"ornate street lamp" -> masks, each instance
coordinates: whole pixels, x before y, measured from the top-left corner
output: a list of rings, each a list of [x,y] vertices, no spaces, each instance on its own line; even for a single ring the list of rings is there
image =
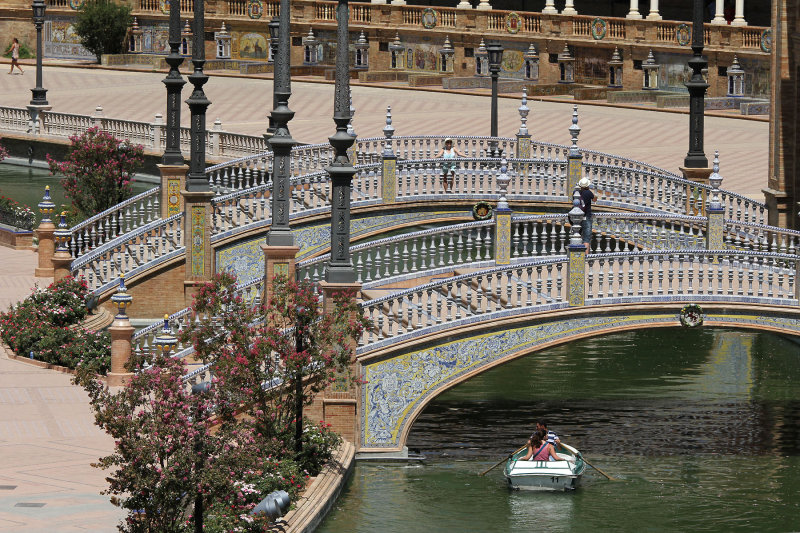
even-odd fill
[[[191,132],[190,171],[186,180],[186,190],[190,192],[209,192],[210,188],[205,172],[206,136],[206,110],[211,103],[204,94],[203,86],[208,80],[208,76],[204,74],[203,69],[205,61],[204,34],[205,27],[204,20],[204,0],[194,0],[194,18],[192,60],[194,71],[188,78],[195,88],[187,101],[191,114]]]
[[[272,175],[273,184],[272,193],[272,223],[267,238],[267,245],[275,247],[294,245],[294,238],[289,225],[289,205],[290,189],[289,182],[291,151],[296,143],[289,132],[288,123],[295,114],[287,105],[291,95],[290,60],[290,0],[280,0],[276,54],[274,58],[273,95],[274,107],[271,114],[274,131],[268,142],[273,152]]]
[[[280,22],[278,16],[272,18],[268,24],[268,28],[270,36],[270,54],[269,52],[268,62],[273,64],[273,88],[274,90],[275,74],[275,59],[277,55],[278,40],[280,31]],[[274,123],[274,119],[271,114],[268,119],[267,137],[272,136],[275,130]],[[273,89],[273,109],[278,107],[277,97]]]
[[[175,1],[170,3],[169,24],[169,39],[170,53],[165,59],[170,68],[168,74],[162,81],[166,88],[167,93],[166,128],[166,144],[164,153],[162,157],[162,165],[184,165],[184,160],[180,147],[180,100],[182,89],[186,82],[181,75],[179,68],[185,59],[180,55],[181,37],[180,12],[180,3]]]
[[[684,168],[708,168],[708,161],[703,150],[704,142],[704,98],[708,84],[705,80],[702,73],[703,69],[707,67],[707,62],[702,55],[704,44],[703,9],[705,4],[700,0],[694,0],[694,5],[692,35],[692,44],[693,56],[688,62],[692,72],[691,78],[686,84],[690,97],[690,117],[689,150],[684,161]]]
[[[332,181],[331,252],[330,258],[326,271],[326,281],[330,283],[353,283],[357,280],[351,260],[349,248],[350,242],[350,199],[352,178],[355,172],[348,155],[348,149],[355,143],[355,137],[347,133],[347,126],[351,119],[349,96],[349,49],[348,0],[339,0],[337,7],[337,37],[335,82],[334,119],[336,126],[336,132],[329,140],[335,152],[334,161],[327,169]]]
[[[499,157],[496,137],[498,136],[498,80],[504,49],[500,43],[492,42],[486,46],[488,57],[488,63],[491,76],[491,137],[493,138],[490,142],[492,157]]]
[[[46,8],[46,4],[44,0],[34,0],[32,4],[33,20],[37,34],[37,46],[36,50],[37,54],[36,63],[36,86],[32,91],[33,98],[29,104],[33,106],[49,106],[48,101],[46,99],[46,90],[42,86],[42,58],[43,54],[42,43],[42,30]]]

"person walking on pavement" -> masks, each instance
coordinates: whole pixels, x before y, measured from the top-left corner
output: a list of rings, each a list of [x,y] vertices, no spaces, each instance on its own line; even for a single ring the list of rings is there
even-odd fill
[[[20,74],[25,74],[18,62],[19,56],[19,40],[15,37],[12,44],[11,51],[11,68],[8,74],[13,74],[15,65],[20,72]]]

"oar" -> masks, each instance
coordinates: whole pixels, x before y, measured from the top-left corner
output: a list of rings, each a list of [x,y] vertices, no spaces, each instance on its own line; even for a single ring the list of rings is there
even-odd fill
[[[620,481],[620,480],[611,476],[607,474],[603,471],[589,462],[586,458],[582,456],[584,463],[585,463],[595,469],[609,480],[612,481]]]
[[[487,473],[506,461],[514,455],[527,447],[527,444],[521,447],[507,456],[507,457],[501,460],[488,469],[479,474],[481,476],[485,475]]]
[[[580,455],[585,463],[593,468],[599,472],[609,480],[612,481],[621,481],[615,478],[614,478],[592,464],[581,454]],[[569,446],[562,442],[561,445],[563,446],[574,455],[580,454],[574,447]]]

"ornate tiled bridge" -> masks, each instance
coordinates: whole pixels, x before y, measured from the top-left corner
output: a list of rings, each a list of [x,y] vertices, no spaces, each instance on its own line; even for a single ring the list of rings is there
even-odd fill
[[[720,188],[722,178],[716,170],[707,183],[691,181],[645,163],[577,148],[577,110],[572,116],[572,147],[532,141],[525,126],[527,109],[523,100],[520,133],[514,138],[452,137],[463,156],[451,190],[443,191],[437,154],[443,137],[394,137],[389,113],[384,137],[357,141],[350,159],[357,162],[351,197],[351,235],[364,241],[349,249],[360,287],[361,307],[374,324],[358,341],[355,364],[365,383],[357,390],[328,396],[326,405],[348,406],[355,421],[350,434],[364,452],[402,450],[411,425],[428,401],[451,386],[499,364],[549,346],[614,331],[702,322],[707,325],[763,329],[800,335],[797,275],[800,232],[764,225],[765,205]],[[108,300],[123,273],[135,302],[143,299],[138,316],[152,316],[169,309],[172,328],[184,328],[190,316],[183,297],[184,281],[190,279],[186,253],[198,253],[197,245],[185,246],[187,232],[180,178],[165,177],[163,184],[75,227],[56,230],[55,274],[84,275],[102,303]],[[227,270],[237,274],[244,297],[260,299],[264,286],[264,236],[271,223],[270,152],[208,168],[207,175],[213,194],[207,208],[208,247],[198,252],[214,265],[211,271]],[[295,266],[298,277],[322,281],[330,242],[330,178],[324,169],[333,157],[329,145],[295,147],[292,157],[290,221],[299,252]],[[588,256],[576,233],[581,218],[573,207],[573,188],[581,177],[589,178],[598,197],[591,251]],[[133,335],[133,350],[146,353],[153,348],[160,325],[155,323]],[[499,207],[487,220],[473,220],[473,206],[480,202]],[[185,379],[205,380],[213,369],[196,364]],[[178,345],[175,356],[191,358],[192,347]],[[487,157],[495,146],[514,158]]]

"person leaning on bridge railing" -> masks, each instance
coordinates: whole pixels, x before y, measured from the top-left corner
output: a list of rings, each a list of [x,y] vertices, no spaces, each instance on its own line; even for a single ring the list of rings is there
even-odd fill
[[[456,169],[458,163],[451,161],[441,162],[441,179],[445,192],[450,192],[452,188],[452,184],[454,180],[455,167]],[[452,138],[446,138],[443,147],[436,156],[436,158],[448,159],[452,159],[456,157],[466,157],[454,147]]]
[[[580,190],[581,202],[580,206],[584,213],[584,218],[581,229],[582,242],[586,248],[586,252],[589,253],[591,245],[593,220],[591,209],[591,204],[595,197],[594,193],[590,190],[591,182],[588,178],[582,178],[578,183]]]

